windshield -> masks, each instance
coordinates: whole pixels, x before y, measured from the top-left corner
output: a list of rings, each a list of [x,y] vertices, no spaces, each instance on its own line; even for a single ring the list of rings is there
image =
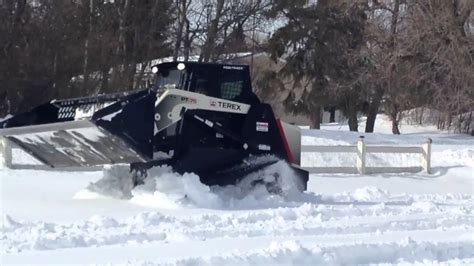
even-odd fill
[[[181,87],[181,83],[184,77],[184,72],[179,70],[175,70],[163,69],[158,72],[158,74],[157,85],[159,89],[178,89]]]

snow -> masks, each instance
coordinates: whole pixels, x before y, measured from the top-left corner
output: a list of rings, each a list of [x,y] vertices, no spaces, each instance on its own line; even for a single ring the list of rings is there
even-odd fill
[[[129,172],[129,165],[118,165],[106,168],[103,172],[103,177],[96,182],[91,183],[85,188],[76,193],[74,199],[81,199],[107,198],[126,199],[135,204],[152,208],[169,209],[179,209],[183,207],[214,209],[228,209],[249,208],[249,206],[262,207],[264,203],[268,206],[278,207],[288,199],[294,199],[301,196],[296,179],[290,167],[285,162],[281,161],[265,169],[250,175],[236,186],[218,187],[209,187],[201,183],[198,176],[192,173],[186,173],[182,175],[173,172],[171,167],[165,166],[153,168],[149,171],[144,183],[134,188]],[[273,195],[264,187],[253,188],[251,184],[255,178],[263,176],[266,182],[275,181],[275,172],[285,178],[278,179],[281,190],[279,195]],[[267,156],[254,159],[259,161],[269,160],[273,156]]]
[[[0,264],[49,264],[212,265],[326,265],[365,264],[474,265],[474,137],[437,132],[430,128],[403,125],[401,136],[389,135],[389,121],[381,118],[376,126],[376,133],[369,134],[345,132],[345,127],[333,124],[325,125],[321,131],[304,130],[303,144],[340,145],[355,144],[359,135],[365,135],[367,143],[378,144],[419,145],[429,138],[433,139],[433,173],[360,175],[328,174],[311,175],[307,192],[302,193],[296,190],[286,164],[281,162],[258,174],[271,179],[276,171],[285,178],[280,181],[284,191],[280,195],[270,194],[262,185],[251,190],[246,182],[235,186],[210,188],[200,183],[197,175],[190,173],[182,175],[175,173],[168,167],[154,168],[143,184],[134,188],[129,178],[128,165],[113,166],[97,172],[61,172],[25,170],[0,170]],[[419,158],[401,155],[396,156],[378,154],[370,159],[372,165],[418,165]],[[339,154],[318,156],[303,153],[303,160],[311,164],[350,164],[352,159],[349,155]]]

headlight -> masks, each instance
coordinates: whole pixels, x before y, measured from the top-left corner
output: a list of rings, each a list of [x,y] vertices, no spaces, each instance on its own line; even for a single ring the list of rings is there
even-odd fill
[[[186,66],[185,65],[184,63],[180,63],[177,65],[177,69],[180,70],[184,70]]]

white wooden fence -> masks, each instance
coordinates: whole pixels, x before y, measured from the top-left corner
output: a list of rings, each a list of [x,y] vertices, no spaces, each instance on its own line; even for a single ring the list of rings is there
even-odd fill
[[[355,153],[357,157],[356,167],[302,167],[312,173],[351,173],[356,174],[385,173],[419,172],[424,171],[430,174],[431,162],[431,139],[429,139],[421,146],[367,146],[362,135],[356,145],[348,146],[339,146],[303,145],[300,152],[331,153]],[[418,154],[422,154],[421,167],[391,167],[387,166],[381,167],[366,167],[366,157],[367,153],[395,153]],[[13,164],[12,145],[7,139],[0,137],[0,168],[23,169],[54,170],[68,171],[85,170],[86,168],[77,168],[54,169],[46,165],[38,164]],[[99,167],[87,168],[87,169],[92,171],[101,169]]]
[[[376,145],[372,146],[367,146],[362,135],[356,145],[349,145],[345,146],[335,145],[331,146],[315,145],[302,145],[301,152],[320,153],[355,153],[356,157],[356,166],[328,167],[302,167],[312,173],[341,173],[358,174],[387,173],[419,172],[424,171],[429,174],[431,171],[431,146],[432,140],[428,139],[422,146],[380,146]],[[367,153],[415,154],[421,154],[422,156],[419,167],[396,167],[392,166],[372,167],[366,167],[366,157]]]

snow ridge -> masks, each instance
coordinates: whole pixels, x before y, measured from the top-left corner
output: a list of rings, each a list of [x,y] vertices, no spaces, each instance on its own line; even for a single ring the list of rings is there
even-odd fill
[[[470,251],[474,248],[474,244],[468,241],[457,243],[440,243],[418,242],[408,238],[405,240],[380,244],[359,244],[336,246],[323,247],[317,246],[306,247],[297,241],[272,242],[268,248],[256,252],[248,253],[241,253],[237,252],[224,256],[217,256],[206,258],[190,258],[178,260],[163,264],[165,265],[277,265],[340,265],[396,263],[417,263],[430,264],[455,262],[459,262],[463,259],[470,259]],[[138,265],[149,265],[153,262],[134,262]],[[423,254],[423,260],[419,261],[420,254]]]
[[[116,219],[106,216],[95,215],[86,220],[69,223],[26,222],[14,220],[11,216],[5,216],[0,231],[2,235],[0,243],[4,248],[0,254],[15,254],[35,250],[42,251],[82,247],[87,248],[96,248],[134,243],[142,244],[151,243],[171,243],[220,241],[231,238],[260,238],[285,239],[300,238],[301,242],[287,242],[272,244],[268,249],[243,253],[231,253],[224,256],[214,256],[207,258],[188,258],[171,261],[162,261],[173,265],[230,264],[280,264],[321,263],[325,264],[414,262],[421,258],[439,262],[451,259],[474,259],[474,249],[472,238],[474,223],[472,197],[467,196],[461,201],[452,202],[448,196],[444,199],[431,195],[399,201],[385,195],[381,198],[374,187],[336,195],[332,198],[320,196],[320,204],[304,203],[296,207],[282,207],[274,209],[264,209],[241,213],[224,213],[177,216],[164,214],[156,211],[150,212],[143,212],[125,219]],[[326,239],[326,245],[313,246],[304,240],[315,236],[321,240]],[[369,191],[358,201],[345,201],[352,197],[360,197],[363,191]],[[138,264],[147,264],[147,261],[137,261]],[[428,197],[439,201],[427,201]],[[426,242],[435,237],[435,242]],[[355,257],[346,254],[361,254]],[[406,236],[419,238],[414,240]]]

